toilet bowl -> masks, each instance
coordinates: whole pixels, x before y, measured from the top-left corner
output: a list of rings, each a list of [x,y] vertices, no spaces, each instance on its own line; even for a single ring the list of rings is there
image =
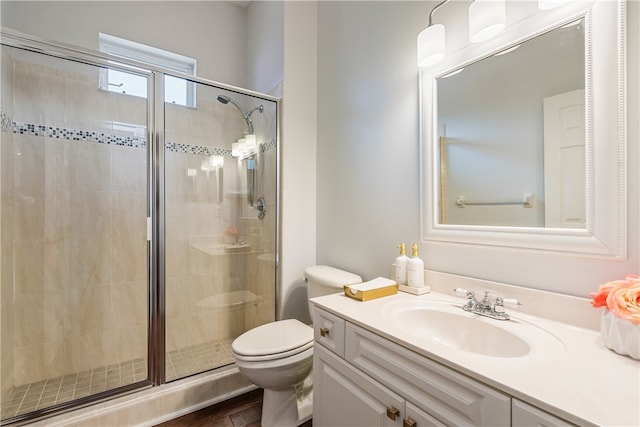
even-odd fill
[[[264,389],[262,416],[261,422],[264,427],[291,427],[299,425],[312,417],[312,384],[311,377],[313,353],[313,328],[295,319],[286,319],[265,324],[247,331],[234,340],[232,344],[232,353],[239,371],[252,383]],[[326,266],[313,266],[305,270],[309,298],[335,293],[342,292],[343,286],[362,282],[360,276],[341,270]]]

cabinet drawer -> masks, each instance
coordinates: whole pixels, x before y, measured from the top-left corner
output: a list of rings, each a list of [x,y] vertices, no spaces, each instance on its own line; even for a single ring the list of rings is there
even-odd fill
[[[345,320],[314,306],[313,310],[314,312],[313,318],[314,336],[315,342],[323,345],[341,357],[344,357],[345,329]]]
[[[575,426],[575,425],[531,405],[514,398],[512,401],[512,424],[514,427],[527,426],[539,426],[558,427]]]
[[[405,422],[402,426],[429,427],[447,427],[447,426],[418,408],[410,402],[406,402],[406,413]]]
[[[346,361],[384,384],[392,390],[409,400],[436,421],[446,425],[505,426],[511,425],[511,397],[497,391],[455,371],[355,325],[348,323],[346,327],[346,340],[345,357]]]

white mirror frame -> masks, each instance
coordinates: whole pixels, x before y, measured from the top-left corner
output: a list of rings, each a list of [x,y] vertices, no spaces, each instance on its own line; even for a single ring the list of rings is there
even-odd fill
[[[571,2],[555,10],[540,12],[509,27],[497,38],[480,46],[470,45],[451,54],[441,63],[434,67],[421,70],[420,74],[421,202],[422,237],[424,242],[435,241],[465,244],[529,249],[591,257],[625,259],[627,251],[626,122],[626,49],[625,2],[621,1],[596,0],[591,2]],[[507,227],[439,224],[440,169],[438,135],[436,78],[446,74],[581,17],[585,18],[586,159],[586,184],[587,214],[586,229],[570,229],[535,227]]]

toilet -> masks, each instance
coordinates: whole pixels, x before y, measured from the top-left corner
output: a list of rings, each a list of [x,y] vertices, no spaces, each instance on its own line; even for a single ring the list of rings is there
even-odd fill
[[[312,383],[311,378],[313,351],[313,328],[295,319],[285,319],[261,325],[244,333],[232,342],[232,353],[239,371],[252,383],[264,389],[262,415],[262,427],[289,427],[298,426],[312,417]],[[360,276],[335,268],[323,265],[308,267],[305,271],[308,298],[342,292],[343,286],[363,282]]]

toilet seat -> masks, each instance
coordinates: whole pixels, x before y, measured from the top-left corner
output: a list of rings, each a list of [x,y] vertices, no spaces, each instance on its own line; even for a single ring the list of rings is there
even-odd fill
[[[262,325],[244,333],[234,340],[232,344],[232,350],[235,356],[238,360],[249,361],[262,361],[279,359],[292,356],[313,347],[313,329],[309,326],[295,319],[287,319]]]

